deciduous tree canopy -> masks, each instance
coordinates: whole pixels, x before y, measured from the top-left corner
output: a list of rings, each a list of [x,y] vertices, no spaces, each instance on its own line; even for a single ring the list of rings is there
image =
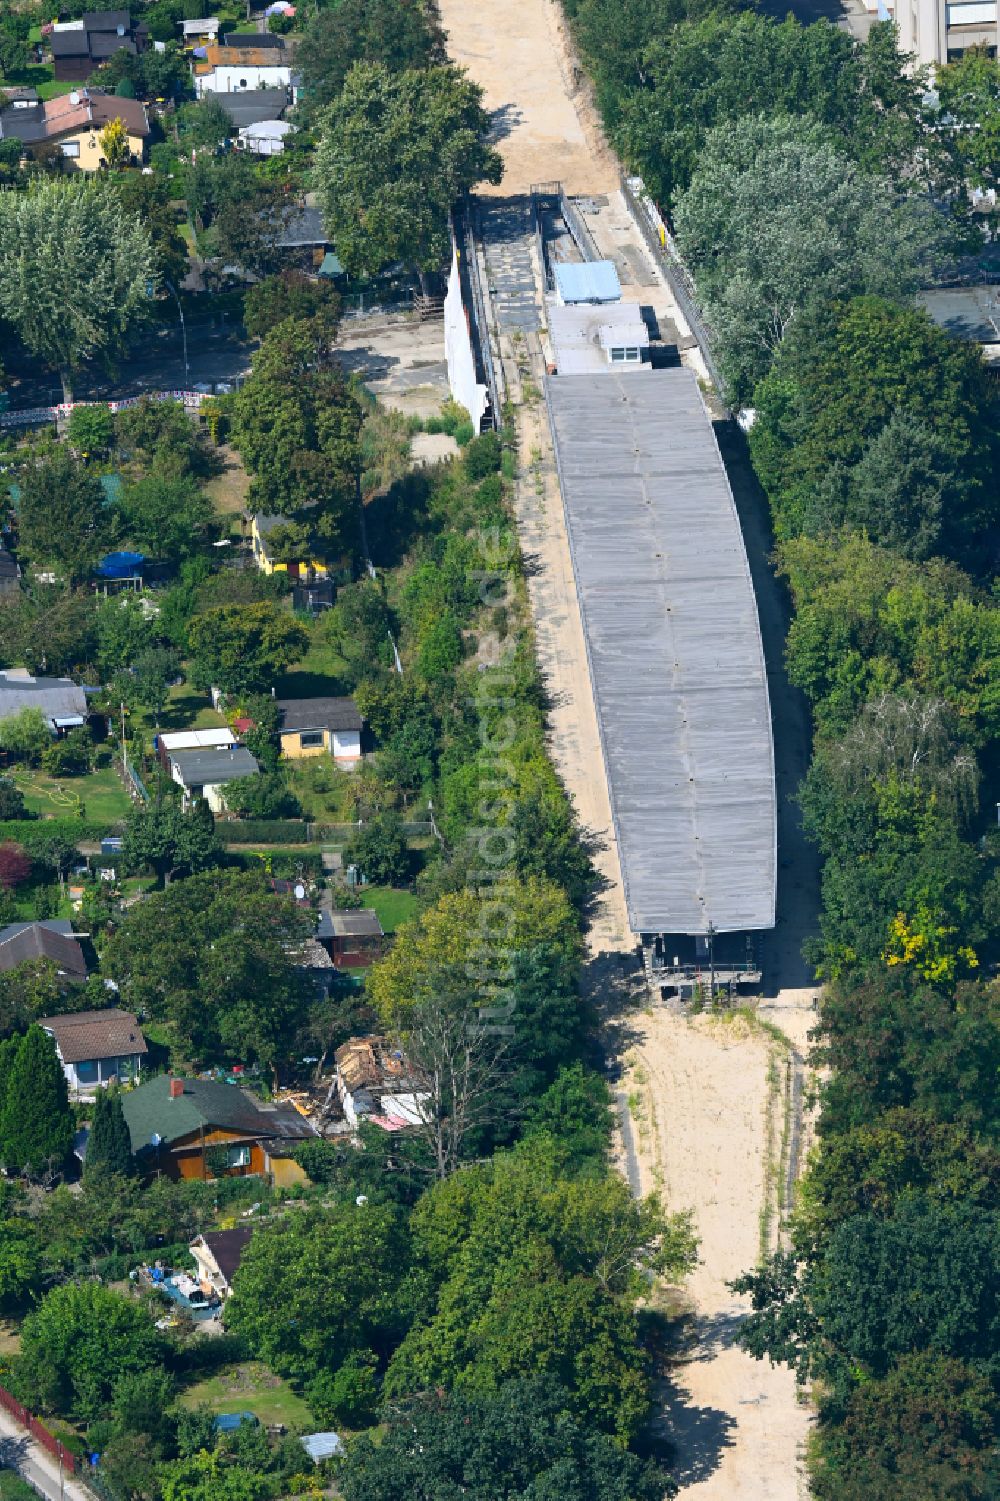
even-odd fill
[[[29,349],[59,371],[68,400],[73,372],[87,359],[111,357],[123,347],[129,331],[147,305],[157,272],[149,236],[140,219],[128,211],[115,195],[96,189],[77,176],[36,182],[28,192],[3,194],[0,198],[0,312],[13,324]]]
[[[343,264],[353,275],[371,274],[398,260],[413,268],[421,277],[445,264],[448,250],[448,213],[454,202],[479,181],[500,182],[503,167],[498,153],[486,144],[490,121],[482,105],[482,91],[457,68],[443,65],[394,73],[380,63],[358,63],[347,76],[343,91],[325,116],[313,174],[325,221]]]

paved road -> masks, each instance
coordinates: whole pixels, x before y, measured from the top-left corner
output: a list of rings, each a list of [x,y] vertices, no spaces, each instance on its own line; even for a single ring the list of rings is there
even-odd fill
[[[123,362],[112,379],[100,368],[79,374],[74,385],[74,395],[77,400],[119,399],[140,394],[147,389],[166,390],[199,383],[226,382],[248,373],[255,343],[233,328],[221,328],[216,330],[192,332],[189,336],[189,373],[186,381],[182,345],[178,331],[171,330],[151,335],[141,355]],[[16,409],[62,401],[61,388],[48,375],[40,379],[20,380],[12,388],[12,406]]]
[[[39,1444],[24,1432],[11,1416],[0,1408],[0,1466],[14,1470],[48,1501],[94,1501],[94,1494],[71,1476],[60,1477],[59,1463]]]

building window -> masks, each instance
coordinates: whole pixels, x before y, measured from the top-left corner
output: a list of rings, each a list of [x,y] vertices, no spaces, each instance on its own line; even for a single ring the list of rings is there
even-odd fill
[[[86,1060],[78,1062],[75,1066],[77,1079],[79,1084],[98,1083],[98,1060]]]
[[[249,1167],[251,1162],[251,1146],[246,1144],[228,1147],[226,1157],[226,1164],[229,1169]]]
[[[63,156],[67,158],[77,159],[80,155],[80,145],[79,141],[68,140],[61,143],[61,151]]]
[[[310,748],[321,747],[324,742],[324,736],[322,731],[310,731],[308,732],[301,732],[299,738],[301,748]]]

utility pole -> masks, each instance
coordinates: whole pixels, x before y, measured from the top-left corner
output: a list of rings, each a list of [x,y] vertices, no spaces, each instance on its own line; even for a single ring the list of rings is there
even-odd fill
[[[185,388],[189,387],[190,377],[186,328],[182,304],[178,292],[169,280],[164,279],[164,284],[174,297],[178,310],[182,335],[184,368]]]

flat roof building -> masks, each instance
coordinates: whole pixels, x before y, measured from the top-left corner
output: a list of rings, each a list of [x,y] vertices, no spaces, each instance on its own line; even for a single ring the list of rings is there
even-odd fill
[[[772,735],[765,665],[754,593],[736,507],[713,429],[693,373],[686,368],[624,372],[610,366],[594,374],[559,374],[546,381],[547,398],[630,925],[636,935],[693,935],[702,941],[717,933],[747,933],[775,926],[776,814]]]

